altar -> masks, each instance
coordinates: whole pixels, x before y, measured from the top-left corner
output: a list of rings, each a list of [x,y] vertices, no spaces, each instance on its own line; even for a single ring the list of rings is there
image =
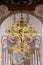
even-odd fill
[[[3,28],[3,30],[1,29],[2,31],[4,31],[4,35],[3,32],[1,33],[2,35],[1,35],[1,43],[2,43],[2,65],[41,65],[41,60],[40,60],[40,44],[41,44],[41,36],[40,35],[37,35],[41,33],[38,33],[38,28],[36,29],[35,26],[33,26],[32,24],[29,23],[29,20],[27,19],[26,18],[24,19],[23,17],[18,18],[17,20],[13,20],[13,23],[10,22],[11,24],[8,23],[8,24],[2,23],[2,26],[3,26],[3,24],[5,24],[6,27],[0,27]],[[10,20],[11,18],[7,20]],[[8,24],[10,25],[8,26]],[[19,15],[18,15],[19,16]],[[26,19],[26,20],[25,19]],[[11,20],[12,21],[12,20]],[[7,25],[7,26],[6,25]]]

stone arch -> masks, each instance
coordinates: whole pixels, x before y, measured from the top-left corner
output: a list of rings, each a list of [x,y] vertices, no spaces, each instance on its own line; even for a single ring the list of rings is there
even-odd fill
[[[1,24],[4,20],[10,16],[12,16],[14,14],[21,13],[21,11],[19,10],[15,11],[12,11],[5,17],[0,20],[0,26]],[[29,11],[23,10],[22,12],[33,16],[37,18],[37,19],[41,19],[41,17],[37,16],[33,11]],[[42,20],[41,22],[43,23]]]

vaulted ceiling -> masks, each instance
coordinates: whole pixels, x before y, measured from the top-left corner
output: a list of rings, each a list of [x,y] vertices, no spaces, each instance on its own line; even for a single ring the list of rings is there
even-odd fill
[[[33,13],[32,10],[34,10],[37,5],[42,4],[43,4],[43,0],[0,0],[0,5],[3,4],[7,6],[9,10],[11,10],[10,14],[6,17],[1,19],[0,25],[2,22],[2,21],[10,15],[13,14],[12,10],[16,12],[18,11],[20,12],[22,11],[21,10],[29,11],[27,12],[30,13],[35,16],[38,17],[38,16]],[[12,12],[12,13],[11,14],[11,12]],[[19,11],[19,10],[20,10],[20,11]]]
[[[4,4],[7,5],[10,10],[18,10],[22,8],[22,9],[27,10],[34,10],[37,5],[39,4],[43,4],[43,0],[0,0],[0,4]]]

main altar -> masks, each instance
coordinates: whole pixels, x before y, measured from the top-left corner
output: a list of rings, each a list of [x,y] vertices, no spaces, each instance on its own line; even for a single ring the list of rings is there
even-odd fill
[[[9,28],[4,31],[8,34],[7,35],[3,35],[1,39],[2,45],[2,65],[41,65],[40,60],[40,36],[37,35],[37,31],[38,32],[35,27],[33,27],[30,23],[29,25],[28,21],[26,21],[22,18],[10,26],[8,27]]]

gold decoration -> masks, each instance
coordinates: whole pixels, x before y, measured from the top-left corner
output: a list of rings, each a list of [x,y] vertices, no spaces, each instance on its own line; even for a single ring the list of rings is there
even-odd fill
[[[29,23],[23,20],[19,20],[21,21],[17,21],[17,23],[13,24],[7,28],[9,29],[6,30],[6,34],[7,32],[9,37],[10,35],[13,40],[15,36],[16,37],[17,37],[18,40],[17,40],[12,49],[13,51],[12,50],[13,54],[18,53],[23,54],[25,58],[25,51],[26,52],[30,54],[30,65],[32,65],[32,56],[31,58],[32,54],[32,52],[31,54],[32,49],[28,44],[26,40],[26,38],[29,38],[31,40],[37,35],[37,31],[36,30],[32,25],[28,24]],[[21,47],[22,47],[22,48],[21,49]],[[22,51],[21,52],[21,50],[22,50]]]

